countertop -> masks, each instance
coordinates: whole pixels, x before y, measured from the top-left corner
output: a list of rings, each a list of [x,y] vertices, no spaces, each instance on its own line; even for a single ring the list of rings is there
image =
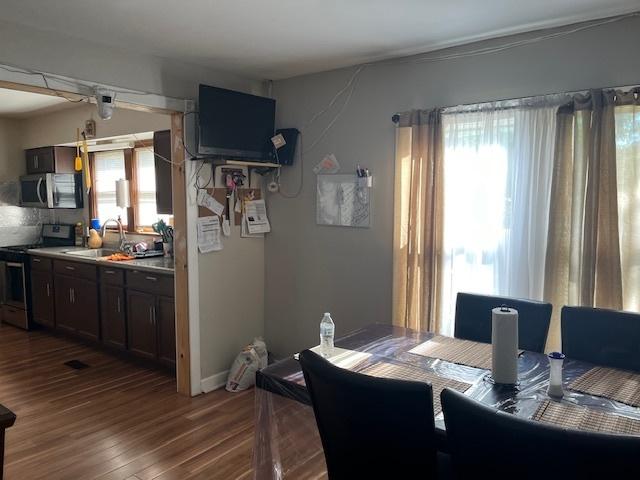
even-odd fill
[[[31,255],[36,255],[77,262],[94,264],[98,266],[105,265],[127,269],[150,271],[159,273],[174,274],[174,258],[165,256],[163,257],[154,257],[124,261],[114,261],[108,260],[104,257],[99,258],[85,257],[67,254],[66,252],[81,250],[88,250],[80,247],[68,247],[48,247],[42,248],[30,249],[26,252]]]

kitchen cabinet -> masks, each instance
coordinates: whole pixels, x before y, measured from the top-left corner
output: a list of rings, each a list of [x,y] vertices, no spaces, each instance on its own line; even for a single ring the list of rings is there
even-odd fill
[[[127,348],[126,302],[126,295],[124,287],[124,271],[121,269],[108,267],[100,268],[100,277],[101,293],[100,297],[101,311],[101,335],[103,344],[115,348],[122,350]]]
[[[126,273],[127,291],[129,350],[143,357],[155,359],[168,366],[175,366],[175,308],[173,296],[173,276],[150,274],[146,272],[133,270]]]
[[[171,160],[171,133],[169,129],[164,131],[154,132],[153,141],[154,152],[159,155],[154,155],[155,163],[156,191],[156,205],[158,214],[173,214],[172,205],[172,165],[161,157]]]
[[[80,263],[55,260],[53,263],[55,291],[55,305],[56,323],[59,328],[66,330],[87,338],[95,340],[99,339],[100,325],[97,275],[96,266]]]
[[[44,147],[25,150],[25,154],[28,174],[51,173],[74,173],[74,161],[76,154],[76,149],[73,147],[50,146],[52,147]]]
[[[156,323],[158,331],[158,357],[159,361],[169,366],[175,367],[176,363],[176,344],[175,321],[175,306],[174,299],[169,297],[157,297]]]
[[[35,270],[31,270],[32,309],[33,321],[42,326],[55,327],[54,306],[53,276],[51,272]]]
[[[123,350],[127,348],[126,323],[126,313],[125,290],[121,287],[102,285],[101,290],[101,328],[102,340],[104,344],[115,348]]]
[[[155,359],[157,354],[157,339],[155,321],[156,297],[152,294],[131,290],[127,290],[129,350],[145,358]]]
[[[99,341],[104,345],[172,368],[176,366],[174,280],[172,274],[122,268],[117,265],[82,262],[60,258],[53,259],[34,255],[31,259],[31,297],[34,320],[39,324],[54,328],[95,342]]]

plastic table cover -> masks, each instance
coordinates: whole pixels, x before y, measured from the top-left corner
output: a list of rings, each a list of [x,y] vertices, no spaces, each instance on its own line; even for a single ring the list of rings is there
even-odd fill
[[[260,480],[327,478],[323,451],[310,400],[299,364],[295,358],[291,357],[273,364],[257,373],[255,395],[255,433],[253,459],[254,478]],[[435,335],[388,325],[374,324],[336,340],[336,347],[361,352],[348,368],[357,372],[373,364],[384,362],[435,373],[441,376],[473,384],[465,394],[486,404],[522,417],[531,418],[541,403],[550,399],[546,393],[549,375],[549,364],[546,354],[525,351],[519,358],[518,365],[519,384],[516,389],[493,384],[490,379],[490,371],[461,365],[407,352]],[[594,366],[592,364],[566,358],[563,369],[563,382],[565,394],[561,402],[590,407],[640,420],[640,409],[607,399],[567,390],[567,385]],[[447,451],[445,426],[442,412],[434,418],[441,450]]]

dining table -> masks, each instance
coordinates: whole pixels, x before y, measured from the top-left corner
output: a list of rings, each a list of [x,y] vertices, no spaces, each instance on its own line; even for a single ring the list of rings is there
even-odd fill
[[[623,426],[626,432],[640,433],[640,404],[626,403],[605,396],[572,389],[574,382],[590,381],[587,374],[598,366],[566,357],[563,366],[563,398],[551,397],[547,394],[550,367],[547,355],[541,352],[520,351],[518,358],[518,382],[514,385],[500,385],[492,381],[490,363],[480,359],[476,364],[462,356],[459,361],[452,353],[461,342],[464,348],[486,352],[490,345],[454,339],[436,346],[445,348],[424,353],[424,347],[444,338],[431,332],[423,332],[386,324],[373,324],[338,338],[330,361],[343,368],[370,375],[429,382],[433,385],[435,426],[440,450],[447,452],[446,427],[439,403],[440,391],[444,388],[453,388],[484,404],[519,417],[554,423],[584,416],[584,422],[576,427],[615,433]],[[326,468],[322,446],[309,396],[297,355],[292,355],[257,372],[255,395],[255,432],[253,456],[254,478],[264,480],[326,478]],[[629,381],[635,385],[640,396],[640,375],[630,373]],[[394,439],[379,439],[383,442]]]

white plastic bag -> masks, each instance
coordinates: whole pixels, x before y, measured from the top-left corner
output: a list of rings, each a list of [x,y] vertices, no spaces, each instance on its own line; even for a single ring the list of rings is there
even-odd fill
[[[265,342],[257,337],[252,344],[246,346],[236,357],[229,372],[226,387],[226,391],[234,392],[246,390],[255,384],[255,375],[257,371],[267,366],[268,360],[268,356]]]

